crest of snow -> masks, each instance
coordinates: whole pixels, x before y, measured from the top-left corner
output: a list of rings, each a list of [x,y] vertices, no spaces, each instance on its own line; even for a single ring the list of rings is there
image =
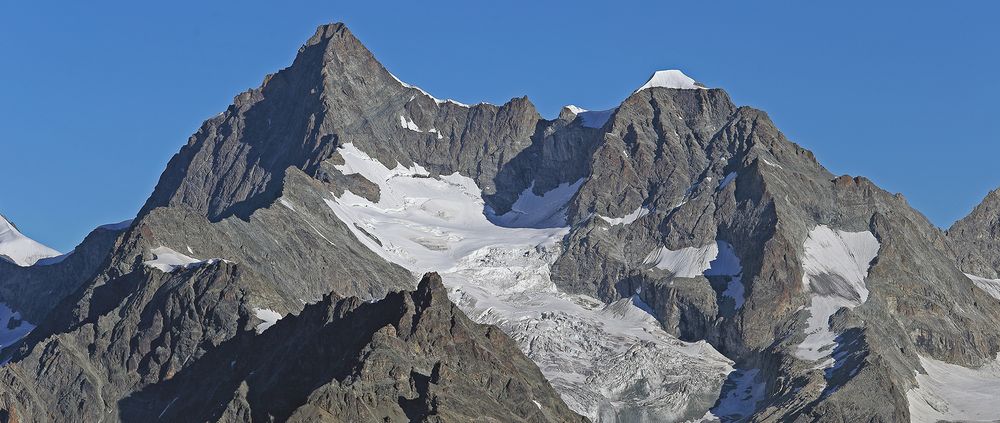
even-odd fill
[[[551,190],[540,195],[534,193],[534,182],[520,194],[518,198],[507,213],[497,216],[491,208],[487,207],[486,213],[492,222],[505,227],[519,227],[542,228],[566,226],[566,206],[582,184],[582,178],[572,184],[564,183]]]
[[[564,107],[569,110],[572,114],[579,115],[580,113],[587,112],[587,110],[574,105],[568,105]]]
[[[166,273],[169,273],[179,269],[186,269],[196,267],[205,264],[213,264],[222,259],[214,258],[203,260],[196,259],[177,252],[167,247],[162,246],[152,249],[150,252],[154,255],[154,259],[142,262],[146,267],[154,268]]]
[[[101,229],[113,231],[118,231],[126,229],[132,225],[133,219],[129,219],[117,223],[107,224],[99,226],[98,228]]]
[[[766,392],[766,385],[763,380],[756,381],[760,369],[747,369],[745,370],[735,370],[730,374],[725,383],[718,403],[710,412],[712,417],[704,420],[721,420],[725,422],[734,422],[745,421],[756,411],[756,404],[765,398]]]
[[[705,89],[697,84],[696,81],[689,77],[679,70],[661,70],[655,72],[645,84],[635,91],[636,93],[645,89],[656,87],[679,89]]]
[[[576,114],[581,120],[581,122],[584,127],[595,128],[602,128],[617,109],[616,107],[612,109],[597,111],[584,111]]]
[[[509,334],[539,367],[573,409],[598,421],[600,416],[647,406],[669,416],[680,416],[690,399],[716,394],[732,363],[704,342],[685,343],[664,332],[657,321],[629,298],[610,307],[590,297],[561,293],[550,279],[550,267],[560,253],[561,239],[569,232],[569,227],[537,225],[559,215],[580,184],[566,184],[538,196],[529,187],[515,203],[514,215],[487,217],[481,189],[473,180],[458,173],[430,179],[420,167],[390,169],[348,143],[339,149],[345,163],[336,167],[345,174],[358,174],[379,186],[381,194],[377,204],[347,191],[326,203],[362,244],[384,258],[417,274],[438,270],[449,290],[449,297],[477,322],[495,324]]]
[[[732,245],[724,241],[717,242],[701,247],[687,247],[676,251],[663,247],[654,250],[648,254],[643,263],[669,272],[675,277],[693,278],[700,275],[709,276],[727,276],[729,281],[723,295],[733,299],[735,308],[740,309],[745,301],[745,288],[742,282],[742,268],[741,263]]]
[[[967,368],[926,357],[918,356],[921,364],[926,373],[916,373],[917,386],[907,392],[907,399],[912,422],[918,423],[944,421],[1000,421],[1000,410],[997,406],[997,400],[1000,396],[1000,358],[980,368]]]
[[[829,318],[842,307],[853,308],[865,302],[868,296],[868,291],[865,282],[870,264],[877,256],[880,246],[879,242],[870,231],[848,232],[832,229],[824,225],[819,225],[810,232],[804,244],[803,263],[803,285],[811,295],[810,305],[806,309],[811,313],[807,321],[806,338],[796,349],[795,354],[800,359],[812,361],[821,361],[818,368],[827,368],[835,363],[831,355],[836,342],[836,334],[830,329]]]
[[[24,267],[31,266],[41,259],[51,257],[59,256],[61,253],[29,238],[20,233],[7,219],[0,214],[0,259],[6,259],[20,266]]]
[[[461,107],[471,107],[466,104],[450,99],[441,100],[431,95],[419,87],[406,83],[401,80],[389,71],[389,74],[392,78],[403,86],[403,87],[416,90],[435,101],[435,103],[439,104],[451,103]]]
[[[273,325],[284,316],[270,309],[254,308],[255,316],[263,322],[255,326],[255,330],[258,334],[262,333]]]
[[[634,222],[640,218],[649,214],[650,210],[643,206],[641,206],[623,217],[619,218],[611,218],[601,215],[596,215],[600,218],[612,226],[621,225],[626,225],[630,224]]]
[[[737,174],[736,172],[730,172],[720,181],[718,189],[719,190],[721,191],[723,189],[731,182],[736,178]]]
[[[969,274],[965,274],[975,285],[995,298],[1000,299],[1000,279],[989,279]]]
[[[29,322],[22,319],[20,313],[13,310],[5,303],[0,303],[0,349],[5,348],[15,343],[36,327]]]

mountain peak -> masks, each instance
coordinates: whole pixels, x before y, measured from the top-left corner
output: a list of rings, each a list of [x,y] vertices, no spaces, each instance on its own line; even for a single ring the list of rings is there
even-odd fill
[[[705,87],[679,70],[674,69],[672,70],[659,70],[653,73],[646,83],[634,92],[638,92],[648,88],[658,87],[676,89],[704,89]]]
[[[323,42],[332,38],[338,34],[352,35],[346,25],[340,22],[333,23],[323,24],[318,26],[313,36],[306,41],[305,46],[310,46],[320,44]]]
[[[40,259],[57,256],[61,254],[57,251],[27,237],[20,233],[16,227],[2,215],[0,215],[0,259],[6,259],[20,266],[31,266]]]

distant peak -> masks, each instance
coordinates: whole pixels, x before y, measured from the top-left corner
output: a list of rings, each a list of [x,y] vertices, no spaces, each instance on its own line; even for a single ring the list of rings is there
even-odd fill
[[[575,105],[568,105],[564,107],[573,114],[579,114],[585,112],[587,112],[587,110],[582,108]]]
[[[638,92],[648,88],[658,87],[676,89],[704,89],[705,87],[679,70],[659,70],[654,73],[645,84],[634,92]]]
[[[60,255],[60,253],[29,238],[20,233],[14,224],[9,221],[4,216],[0,215],[0,259],[5,259],[14,263],[20,266],[30,266],[41,259]]]

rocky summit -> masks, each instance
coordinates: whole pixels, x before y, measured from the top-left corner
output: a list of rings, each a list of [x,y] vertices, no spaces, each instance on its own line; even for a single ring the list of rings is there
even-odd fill
[[[735,105],[724,90],[705,86],[678,70],[657,71],[614,109],[593,112],[569,105],[554,119],[544,119],[525,96],[499,105],[441,100],[389,73],[343,24],[319,26],[289,67],[265,77],[260,87],[237,95],[228,109],[205,122],[172,159],[134,220],[97,228],[64,256],[32,240],[3,218],[0,231],[0,422],[98,421],[561,422],[828,421],[915,422],[1000,420],[1000,241],[1000,194],[993,192],[970,215],[943,232],[899,196],[862,177],[831,174],[810,152],[787,139],[763,111]]]

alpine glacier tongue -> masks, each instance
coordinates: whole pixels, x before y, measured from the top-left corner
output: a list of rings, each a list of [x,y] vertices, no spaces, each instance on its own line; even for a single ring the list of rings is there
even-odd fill
[[[4,216],[0,215],[0,258],[5,258],[20,266],[31,266],[41,259],[51,257],[60,256],[59,252],[27,237],[20,233],[14,225],[7,220]]]

